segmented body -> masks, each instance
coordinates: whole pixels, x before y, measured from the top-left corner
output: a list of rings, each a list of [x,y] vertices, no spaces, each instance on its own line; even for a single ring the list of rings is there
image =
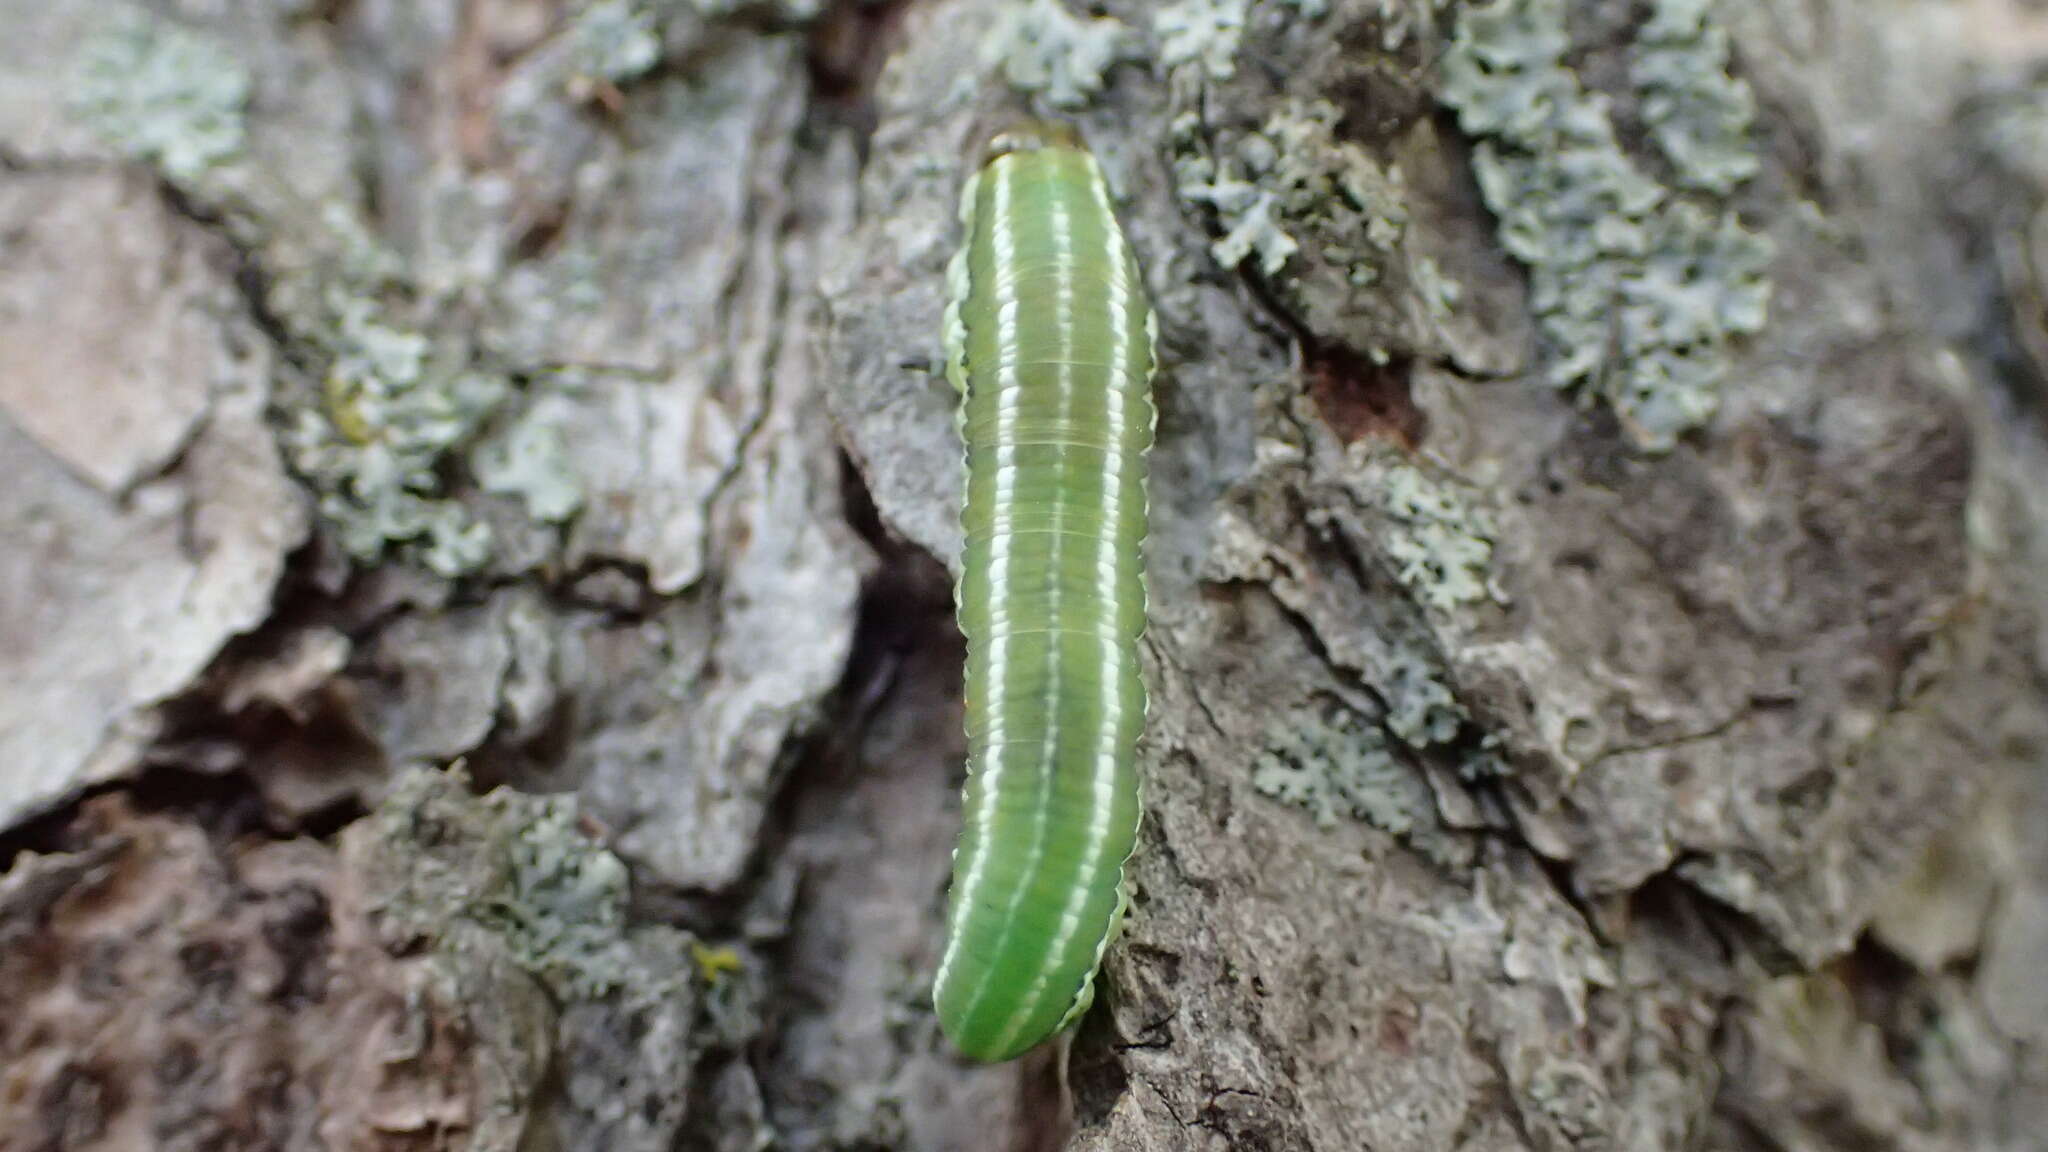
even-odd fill
[[[989,1061],[1016,1056],[1074,1022],[1092,1001],[1094,974],[1123,913],[1122,868],[1134,845],[1140,814],[1134,752],[1147,709],[1136,649],[1146,615],[1141,549],[1146,529],[1146,455],[1153,437],[1153,321],[1132,254],[1117,223],[1095,159],[1059,129],[1031,126],[1000,138],[963,197],[964,246],[950,270],[954,300],[946,315],[951,377],[964,396],[959,420],[967,457],[963,572],[957,591],[960,625],[967,641],[966,697],[969,756],[963,831],[955,854],[947,945],[936,980],[935,1003],[943,1029],[964,1054]]]

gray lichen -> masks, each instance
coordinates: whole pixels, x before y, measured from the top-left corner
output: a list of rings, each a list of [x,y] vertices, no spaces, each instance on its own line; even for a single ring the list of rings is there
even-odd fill
[[[1774,249],[1769,240],[1744,228],[1731,212],[1715,217],[1692,203],[1677,203],[1651,222],[1649,248],[1620,281],[1620,346],[1630,357],[1609,395],[1649,448],[1665,447],[1680,431],[1705,424],[1717,407],[1721,384],[1730,366],[1725,344],[1730,334],[1759,332],[1766,322],[1769,291],[1767,276]]]
[[[2036,184],[2048,187],[2048,91],[2035,84],[2014,91],[1994,92],[1986,98],[1986,107],[1977,117],[1977,132],[1984,149],[1999,167]]]
[[[1727,31],[1709,19],[1715,0],[1658,0],[1653,15],[1639,31],[1631,78],[1641,93],[1642,113],[1682,185],[1724,195],[1757,174],[1759,162],[1750,136],[1756,105],[1748,83],[1729,75],[1730,43]]]
[[[1306,218],[1328,216],[1337,226],[1328,230],[1334,243],[1338,236],[1360,235],[1366,245],[1324,254],[1333,262],[1361,270],[1360,275],[1370,275],[1366,261],[1389,251],[1402,239],[1407,223],[1407,205],[1399,169],[1382,169],[1356,144],[1339,138],[1337,131],[1341,113],[1326,99],[1309,103],[1291,102],[1269,120],[1263,131],[1277,151],[1269,183],[1280,191],[1293,214]]]
[[[1225,234],[1211,244],[1212,255],[1225,269],[1235,269],[1256,254],[1258,270],[1267,278],[1277,277],[1300,248],[1298,243],[1288,232],[1279,215],[1279,198],[1272,192],[1226,174],[1210,181],[1190,188],[1186,193],[1190,198],[1213,206],[1226,228]]]
[[[1604,97],[1588,91],[1563,59],[1569,46],[1562,0],[1497,0],[1464,11],[1444,62],[1443,100],[1457,110],[1462,128],[1480,139],[1474,162],[1483,197],[1497,217],[1502,246],[1531,270],[1531,305],[1552,352],[1551,380],[1559,386],[1581,386],[1607,399],[1637,443],[1648,451],[1668,450],[1681,434],[1710,420],[1731,367],[1730,342],[1764,325],[1772,247],[1766,238],[1745,230],[1731,212],[1713,213],[1679,200],[1635,165],[1618,144]],[[1680,169],[1727,179],[1737,167],[1707,141],[1726,143],[1725,107],[1707,98],[1675,98],[1669,82],[1659,79],[1660,139],[1680,142]],[[1696,71],[1718,42],[1702,34],[1680,48],[1666,31],[1686,24],[1669,4],[1660,10],[1657,52],[1690,52],[1688,67]],[[1675,73],[1668,59],[1651,70],[1660,78]],[[1688,94],[1706,90],[1696,79],[1681,85]],[[1714,113],[1705,127],[1696,118],[1702,108]]]
[[[1260,132],[1247,135],[1219,162],[1195,147],[1200,122],[1191,114],[1176,120],[1177,180],[1182,196],[1215,209],[1225,234],[1212,245],[1212,254],[1225,268],[1235,268],[1254,255],[1260,272],[1270,279],[1279,275],[1307,240],[1323,262],[1340,269],[1355,287],[1372,284],[1405,231],[1407,212],[1399,171],[1381,169],[1357,145],[1337,138],[1338,111],[1329,101],[1291,102],[1269,119]]]
[[[769,12],[783,23],[799,23],[817,17],[825,8],[825,0],[661,0],[670,9],[685,7],[702,16],[713,18],[728,17],[747,9]]]
[[[1200,87],[1177,82],[1172,89],[1178,112],[1169,126],[1176,192],[1208,214],[1215,234],[1209,249],[1220,266],[1254,275],[1317,345],[1342,348],[1380,364],[1427,339],[1421,326],[1430,304],[1417,298],[1416,255],[1408,248],[1409,198],[1400,166],[1379,159],[1347,130],[1341,110],[1331,100],[1283,100],[1255,128],[1211,121]]]
[[[1247,0],[1178,0],[1159,9],[1154,15],[1153,30],[1159,42],[1159,60],[1169,71],[1190,64],[1198,64],[1202,75],[1218,80],[1227,79],[1235,74],[1237,53],[1244,33],[1249,4]]]
[[[232,53],[204,36],[125,6],[113,8],[79,52],[70,107],[75,115],[105,140],[132,158],[156,164],[174,181],[187,181],[240,153],[245,141],[244,116],[252,84],[245,66]]]
[[[1383,679],[1374,686],[1388,707],[1384,722],[1389,732],[1411,747],[1422,749],[1454,741],[1468,720],[1468,713],[1430,663],[1417,656],[1402,653],[1392,661]]]
[[[1422,771],[1400,752],[1385,731],[1351,708],[1333,699],[1295,707],[1266,729],[1250,782],[1258,792],[1308,811],[1322,828],[1332,827],[1342,818],[1359,820],[1393,836],[1434,864],[1460,871],[1473,863],[1473,843],[1446,826],[1438,811],[1435,794]]]
[[[446,493],[443,469],[450,454],[472,439],[510,391],[504,378],[443,361],[423,335],[389,324],[366,299],[342,299],[330,339],[332,355],[319,410],[301,409],[283,435],[295,465],[318,491],[320,511],[345,549],[359,560],[372,563],[394,547],[403,548],[437,573],[452,576],[474,571],[489,557],[490,532]]]
[[[623,864],[580,829],[574,800],[566,797],[536,797],[500,788],[481,798],[470,794],[463,772],[415,768],[401,774],[372,820],[370,896],[385,932],[400,942],[415,940],[460,947],[462,928],[479,929],[502,942],[519,965],[565,996],[588,998],[619,988],[636,963],[625,939],[628,876]]]
[[[1012,88],[1039,95],[1054,108],[1069,109],[1083,107],[1104,89],[1106,73],[1118,63],[1136,58],[1137,45],[1131,29],[1115,19],[1076,17],[1058,0],[1030,0],[1005,5],[981,48],[985,65],[999,68]]]
[[[544,408],[535,408],[525,413],[502,432],[478,445],[470,457],[472,467],[485,491],[519,497],[535,520],[559,524],[572,516],[582,506],[583,494],[568,452],[562,425]]]
[[[1258,791],[1308,810],[1322,826],[1333,825],[1340,816],[1361,819],[1389,833],[1405,834],[1431,818],[1433,800],[1422,778],[1395,759],[1386,734],[1349,708],[1334,704],[1294,709],[1269,728],[1251,780]]]
[[[1413,272],[1415,288],[1431,318],[1440,324],[1448,321],[1464,294],[1463,286],[1445,273],[1437,260],[1428,256],[1416,261]]]
[[[1379,454],[1364,461],[1355,489],[1375,500],[1387,518],[1384,543],[1387,555],[1397,563],[1396,578],[1418,598],[1435,609],[1449,610],[1497,597],[1492,585],[1491,562],[1496,529],[1491,518],[1448,484],[1436,479],[1405,460]]]
[[[602,81],[617,84],[645,74],[661,59],[662,45],[654,14],[633,0],[597,0],[578,13],[570,32],[572,68],[577,82]]]
[[[551,1123],[545,1146],[565,1149],[651,1149],[676,1147],[700,1056],[708,1047],[739,1048],[760,1033],[760,969],[730,948],[709,947],[678,927],[633,924],[628,914],[629,879],[625,864],[594,840],[571,797],[539,797],[502,789],[477,797],[459,767],[448,772],[416,767],[400,773],[377,811],[344,833],[344,858],[362,907],[386,951],[424,959],[430,997],[458,1016],[474,1047],[470,1064],[478,1082],[477,1147],[524,1147],[512,1138]],[[508,1133],[505,1139],[486,1141],[484,1133]]]

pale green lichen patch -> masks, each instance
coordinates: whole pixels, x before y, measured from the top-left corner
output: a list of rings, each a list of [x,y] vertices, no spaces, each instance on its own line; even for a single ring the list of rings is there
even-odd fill
[[[1982,111],[1972,119],[1984,147],[1999,166],[2021,177],[2048,187],[2048,91],[2037,84],[1988,96]]]
[[[1197,64],[1202,75],[1219,81],[1235,75],[1237,54],[1244,34],[1249,5],[1248,0],[1177,0],[1160,8],[1154,15],[1153,26],[1160,62],[1170,70]]]
[[[1198,122],[1190,114],[1176,122],[1176,177],[1183,196],[1214,208],[1225,234],[1211,246],[1215,258],[1230,269],[1255,256],[1258,270],[1268,278],[1279,276],[1305,244],[1313,244],[1317,265],[1339,269],[1353,287],[1372,285],[1404,235],[1407,212],[1399,171],[1380,168],[1360,147],[1337,136],[1338,110],[1327,101],[1289,103],[1256,133],[1247,134],[1220,160],[1196,148]]]
[[[1634,427],[1648,431],[1646,446],[1664,447],[1679,431],[1704,424],[1717,408],[1721,383],[1730,367],[1724,345],[1729,334],[1759,332],[1766,322],[1769,290],[1767,274],[1775,250],[1767,239],[1744,228],[1731,212],[1716,217],[1691,203],[1678,203],[1652,222],[1650,247],[1621,281],[1618,342],[1641,358],[1626,366],[1612,393]]]
[[[1472,865],[1473,843],[1445,825],[1438,812],[1435,794],[1424,775],[1388,738],[1385,732],[1347,705],[1328,699],[1291,708],[1265,731],[1250,783],[1260,793],[1307,811],[1322,827],[1334,826],[1340,819],[1356,819],[1391,834],[1432,862],[1455,871]]]
[[[283,435],[295,466],[317,489],[321,513],[346,551],[363,562],[374,562],[395,546],[440,574],[454,576],[476,570],[489,556],[490,532],[448,494],[444,474],[449,457],[475,436],[511,391],[506,379],[437,357],[424,335],[388,323],[367,299],[341,300],[338,318],[325,344],[332,353],[320,406],[301,409]]]
[[[654,13],[632,0],[596,0],[577,14],[569,32],[574,83],[604,82],[620,84],[649,72],[662,57],[662,43]]]
[[[1491,517],[1468,501],[1453,485],[1435,478],[1409,462],[1378,455],[1365,460],[1355,489],[1375,500],[1385,517],[1383,543],[1387,556],[1396,564],[1395,577],[1418,599],[1436,609],[1450,610],[1497,597],[1492,585],[1491,565],[1496,529]]]
[[[518,497],[535,520],[561,524],[582,506],[583,495],[577,473],[569,457],[563,427],[549,410],[535,407],[502,431],[478,445],[469,458],[478,479],[485,491]]]
[[[1639,31],[1631,78],[1641,93],[1642,114],[1681,185],[1725,195],[1758,173],[1759,163],[1751,135],[1756,103],[1747,83],[1728,74],[1731,53],[1729,33],[1710,19],[1715,0],[1657,0],[1653,14]]]
[[[588,998],[602,995],[630,981],[638,964],[626,940],[628,880],[626,866],[581,830],[573,798],[532,796],[505,789],[474,797],[462,772],[415,768],[401,773],[370,823],[368,895],[383,932],[399,946],[416,941],[458,947],[467,930],[480,930],[501,942],[516,963],[565,996]]]
[[[1273,142],[1277,155],[1269,175],[1260,180],[1277,191],[1291,218],[1301,220],[1325,262],[1346,269],[1355,284],[1369,284],[1378,279],[1378,266],[1394,252],[1405,232],[1408,219],[1406,196],[1399,169],[1379,167],[1359,146],[1336,135],[1340,114],[1333,104],[1320,100],[1307,104],[1291,103],[1266,124],[1263,135]]]
[[[1468,713],[1440,678],[1430,663],[1417,656],[1402,653],[1392,662],[1374,688],[1386,703],[1385,727],[1397,738],[1409,746],[1420,749],[1452,742],[1458,737],[1468,718]]]
[[[1221,171],[1204,156],[1181,165],[1183,193],[1188,199],[1211,206],[1226,231],[1210,245],[1213,257],[1226,269],[1236,269],[1255,256],[1257,270],[1268,279],[1279,276],[1301,247],[1286,229],[1278,195],[1246,180],[1226,165]]]
[[[709,1048],[737,1049],[759,1035],[762,979],[745,954],[705,946],[681,928],[632,923],[627,867],[599,843],[571,797],[534,796],[502,788],[477,797],[462,771],[412,767],[397,774],[378,809],[343,832],[344,896],[374,931],[378,943],[410,970],[403,987],[427,1012],[406,1028],[450,1029],[468,1051],[474,1115],[464,1121],[479,1148],[668,1148],[678,1145],[701,1056]],[[699,955],[717,956],[715,966],[693,961]],[[403,1045],[391,1059],[411,1059]]]
[[[1014,90],[1040,95],[1052,107],[1066,109],[1083,107],[1104,89],[1106,74],[1118,63],[1136,58],[1139,46],[1130,28],[1115,19],[1075,16],[1058,0],[1023,0],[1005,5],[981,48],[986,64],[1000,69]]]
[[[1493,552],[1498,530],[1492,516],[1467,496],[1453,481],[1433,474],[1398,452],[1362,441],[1354,447],[1347,483],[1356,498],[1376,515],[1369,529],[1393,576],[1416,601],[1439,613],[1505,599],[1494,579]],[[1418,750],[1454,743],[1466,731],[1469,717],[1434,662],[1417,649],[1401,649],[1376,673],[1371,684],[1386,706],[1385,728],[1399,740]]]
[[[1331,705],[1296,708],[1269,728],[1251,782],[1262,793],[1306,809],[1325,827],[1342,817],[1361,819],[1392,834],[1405,834],[1433,816],[1433,799],[1425,783],[1392,755],[1386,734],[1346,707]]]
[[[130,157],[155,164],[174,181],[187,181],[241,153],[245,139],[244,117],[251,89],[250,77],[240,61],[210,38],[124,6],[113,8],[80,50],[70,104],[73,113],[97,134]]]
[[[515,388],[506,373],[480,368],[470,340],[452,333],[435,339],[399,316],[406,300],[417,297],[404,262],[376,239],[347,206],[329,203],[316,225],[271,246],[266,302],[306,371],[283,374],[280,439],[295,470],[313,491],[324,528],[349,556],[367,565],[391,557],[451,577],[477,572],[493,558],[491,530],[464,502],[468,482],[520,499],[534,519],[555,522],[574,514],[582,501],[571,485],[558,430],[531,407],[491,435],[485,434],[504,418]]]
[[[1428,256],[1416,261],[1414,268],[1414,280],[1416,291],[1432,319],[1440,324],[1448,322],[1464,295],[1464,288],[1459,282],[1444,273],[1438,261]]]
[[[1442,97],[1478,142],[1474,164],[1483,197],[1497,217],[1502,246],[1530,269],[1532,306],[1552,354],[1550,377],[1559,386],[1579,386],[1606,399],[1640,447],[1667,451],[1680,435],[1709,421],[1731,369],[1730,341],[1763,327],[1769,291],[1767,272],[1773,249],[1766,238],[1745,230],[1731,212],[1711,212],[1681,200],[1638,168],[1618,145],[1604,96],[1589,92],[1563,60],[1569,47],[1562,0],[1497,0],[1464,10],[1444,62]],[[1716,136],[1689,117],[1708,101],[1668,101],[1666,124],[1658,136],[1698,143]],[[1726,161],[1701,165],[1696,151],[1678,166],[1729,175]]]

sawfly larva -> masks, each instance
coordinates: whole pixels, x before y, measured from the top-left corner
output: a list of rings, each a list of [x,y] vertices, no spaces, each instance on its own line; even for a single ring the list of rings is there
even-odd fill
[[[962,394],[959,422],[967,465],[962,572],[955,595],[967,650],[965,686],[969,760],[962,833],[954,857],[946,946],[933,993],[940,1025],[962,1053],[979,1060],[1008,1060],[1060,1032],[1086,1012],[1101,959],[1124,914],[1123,867],[1134,845],[1140,816],[1135,754],[1147,707],[1136,647],[1145,623],[1146,455],[1153,438],[1154,321],[1130,247],[1120,231],[1101,169],[1071,131],[1032,122],[995,138],[987,164],[966,186],[960,213],[966,236],[948,271],[952,301],[945,316],[949,377]]]

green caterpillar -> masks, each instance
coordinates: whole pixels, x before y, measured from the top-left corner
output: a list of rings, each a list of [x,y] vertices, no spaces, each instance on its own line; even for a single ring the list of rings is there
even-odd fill
[[[959,418],[967,465],[963,566],[955,597],[967,645],[966,694],[969,759],[962,833],[954,857],[947,943],[933,997],[941,1026],[964,1055],[989,1062],[1017,1056],[1077,1021],[1092,1001],[1095,973],[1124,913],[1123,867],[1134,845],[1140,816],[1135,750],[1147,708],[1136,647],[1145,622],[1146,455],[1152,441],[1155,322],[1101,171],[1070,130],[1032,122],[994,138],[986,167],[965,186],[961,211],[966,240],[949,267],[950,302],[945,317],[949,377],[963,395]]]

